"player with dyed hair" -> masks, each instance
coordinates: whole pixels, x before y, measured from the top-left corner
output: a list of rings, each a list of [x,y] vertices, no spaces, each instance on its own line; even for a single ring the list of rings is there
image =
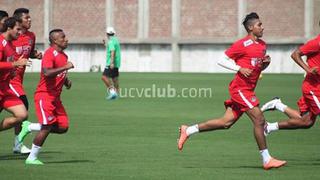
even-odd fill
[[[29,31],[31,27],[31,18],[28,9],[24,8],[19,8],[14,11],[13,16],[21,21],[21,32],[18,38],[12,42],[16,52],[16,59],[21,56],[28,59],[33,58],[41,59],[43,55],[35,50],[35,44],[36,38],[34,33]],[[12,80],[11,78],[10,85],[10,89],[14,92],[16,96],[20,98],[24,104],[27,110],[29,109],[29,104],[23,85],[23,81],[26,67],[16,68],[16,74]],[[18,135],[21,130],[21,124],[18,124],[15,128],[14,133],[15,135],[13,151],[15,153],[21,153],[23,154],[30,153],[30,149],[29,149],[20,142]],[[40,130],[40,126],[37,126],[37,129]],[[29,123],[28,121],[24,121],[24,123]]]
[[[248,33],[247,36],[237,41],[229,48],[225,52],[224,58],[217,63],[224,68],[237,72],[229,87],[229,94],[232,97],[224,102],[226,109],[224,116],[216,119],[212,119],[201,123],[190,126],[184,125],[180,125],[180,136],[178,140],[178,149],[182,150],[185,143],[189,137],[197,133],[222,129],[228,129],[241,117],[244,112],[249,116],[252,121],[254,128],[254,134],[263,162],[263,168],[267,170],[273,168],[277,168],[286,164],[286,161],[278,160],[270,156],[267,146],[266,139],[264,135],[264,131],[265,119],[262,112],[259,107],[259,101],[254,92],[259,76],[264,69],[270,64],[270,57],[266,55],[266,45],[264,41],[260,39],[263,35],[263,31],[264,29],[258,15],[253,12],[246,16],[243,24]]]
[[[67,89],[71,89],[71,82],[67,76],[67,70],[74,68],[73,64],[68,60],[68,56],[64,52],[68,45],[68,40],[62,29],[54,29],[49,32],[50,47],[45,52],[42,61],[40,77],[40,81],[36,89],[34,97],[34,101],[36,113],[41,129],[34,138],[31,151],[25,162],[26,164],[39,165],[44,164],[37,158],[40,150],[49,134],[52,133],[62,134],[67,132],[69,127],[69,122],[67,114],[61,100],[60,96],[64,85]],[[35,123],[24,124],[19,136],[23,140],[26,136],[26,135],[32,131],[32,127]]]

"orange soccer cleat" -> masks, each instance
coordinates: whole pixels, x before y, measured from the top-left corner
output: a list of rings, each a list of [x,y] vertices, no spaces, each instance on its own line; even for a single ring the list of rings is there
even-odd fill
[[[271,158],[268,163],[264,164],[263,167],[265,170],[268,170],[272,168],[278,168],[285,165],[286,163],[286,161],[278,160],[274,158],[271,157]]]
[[[180,135],[180,136],[178,140],[178,148],[181,152],[182,151],[184,143],[185,143],[188,138],[188,136],[186,132],[186,130],[188,126],[184,125],[181,125],[180,129],[179,127]]]

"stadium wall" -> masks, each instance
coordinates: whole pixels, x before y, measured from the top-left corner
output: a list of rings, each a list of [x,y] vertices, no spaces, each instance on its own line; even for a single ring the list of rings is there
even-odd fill
[[[142,45],[122,44],[122,55],[123,59],[121,69],[122,72],[173,72],[173,65],[171,47],[170,43],[166,45],[164,44],[159,45],[147,44]],[[218,58],[221,58],[225,50],[231,44],[186,44],[184,45],[180,45],[181,65],[181,72],[191,72],[214,73],[225,73],[229,71],[217,65]],[[70,45],[66,51],[71,61],[74,62],[76,68],[72,71],[78,72],[103,71],[105,64],[105,51],[103,45],[87,44],[83,45],[79,44],[74,45]],[[290,56],[292,52],[297,46],[297,44],[273,44],[268,46],[268,53],[272,58],[272,62],[269,67],[264,71],[267,73],[302,73],[302,70],[291,60]],[[32,66],[27,68],[27,72],[39,72],[40,68],[40,61],[34,60]]]
[[[320,0],[193,0],[67,0],[0,0],[0,8],[12,14],[17,7],[29,7],[32,18],[32,30],[37,36],[37,49],[42,50],[48,46],[48,32],[54,28],[63,28],[68,37],[70,45],[67,51],[71,60],[75,63],[77,72],[86,72],[91,70],[103,69],[105,61],[105,51],[102,43],[106,26],[114,26],[122,45],[122,53],[123,59],[121,71],[150,72],[228,72],[215,65],[217,60],[231,43],[247,34],[241,24],[242,20],[247,13],[254,11],[259,14],[265,28],[264,39],[269,45],[269,52],[273,61],[266,72],[281,73],[298,73],[302,71],[290,60],[290,54],[298,45],[315,36],[320,32],[319,24],[320,16]],[[26,71],[39,71],[39,62],[34,61],[34,65]]]

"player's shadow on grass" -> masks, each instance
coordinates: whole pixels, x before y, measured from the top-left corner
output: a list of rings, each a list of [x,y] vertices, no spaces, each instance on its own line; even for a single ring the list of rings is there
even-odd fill
[[[15,154],[12,153],[8,154],[0,155],[0,160],[25,160],[28,156],[28,154]],[[40,153],[46,155],[51,154],[60,154],[63,152],[55,151],[45,151],[43,152]]]
[[[292,162],[290,163],[296,165],[311,166],[320,166],[320,159],[294,159],[290,158],[292,159],[286,159],[289,163]]]
[[[65,161],[53,161],[45,162],[45,164],[59,164],[68,163],[72,164],[77,163],[95,163],[95,161],[91,160],[67,160]]]
[[[4,155],[0,155],[0,160],[23,160],[27,158],[28,154],[23,155],[25,154],[6,154]]]
[[[210,167],[194,166],[187,166],[183,168],[192,169],[204,168],[213,169],[237,169],[241,168],[242,170],[242,168],[247,169],[260,169],[263,167],[259,166],[225,166],[221,167],[223,166],[213,167],[215,166]]]

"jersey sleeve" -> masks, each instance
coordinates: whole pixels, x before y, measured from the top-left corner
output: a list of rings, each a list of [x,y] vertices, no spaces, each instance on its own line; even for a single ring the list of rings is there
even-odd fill
[[[243,48],[243,44],[242,43],[238,41],[239,42],[236,42],[228,48],[225,52],[225,53],[229,58],[234,60],[235,61],[236,61],[241,57],[243,56],[243,52],[244,52]]]
[[[300,46],[299,50],[301,51],[303,55],[307,55],[312,54],[316,52],[319,52],[320,50],[320,41],[317,39],[313,39],[311,40],[304,44],[305,45]]]
[[[5,69],[10,69],[14,68],[12,63],[10,62],[1,62],[0,60],[0,69],[4,70]],[[0,59],[2,59],[4,55],[4,47],[2,46],[0,46]]]
[[[53,68],[54,64],[54,57],[53,52],[52,52],[48,51],[50,52],[46,52],[43,57],[42,62],[42,68],[44,68],[48,69]]]

